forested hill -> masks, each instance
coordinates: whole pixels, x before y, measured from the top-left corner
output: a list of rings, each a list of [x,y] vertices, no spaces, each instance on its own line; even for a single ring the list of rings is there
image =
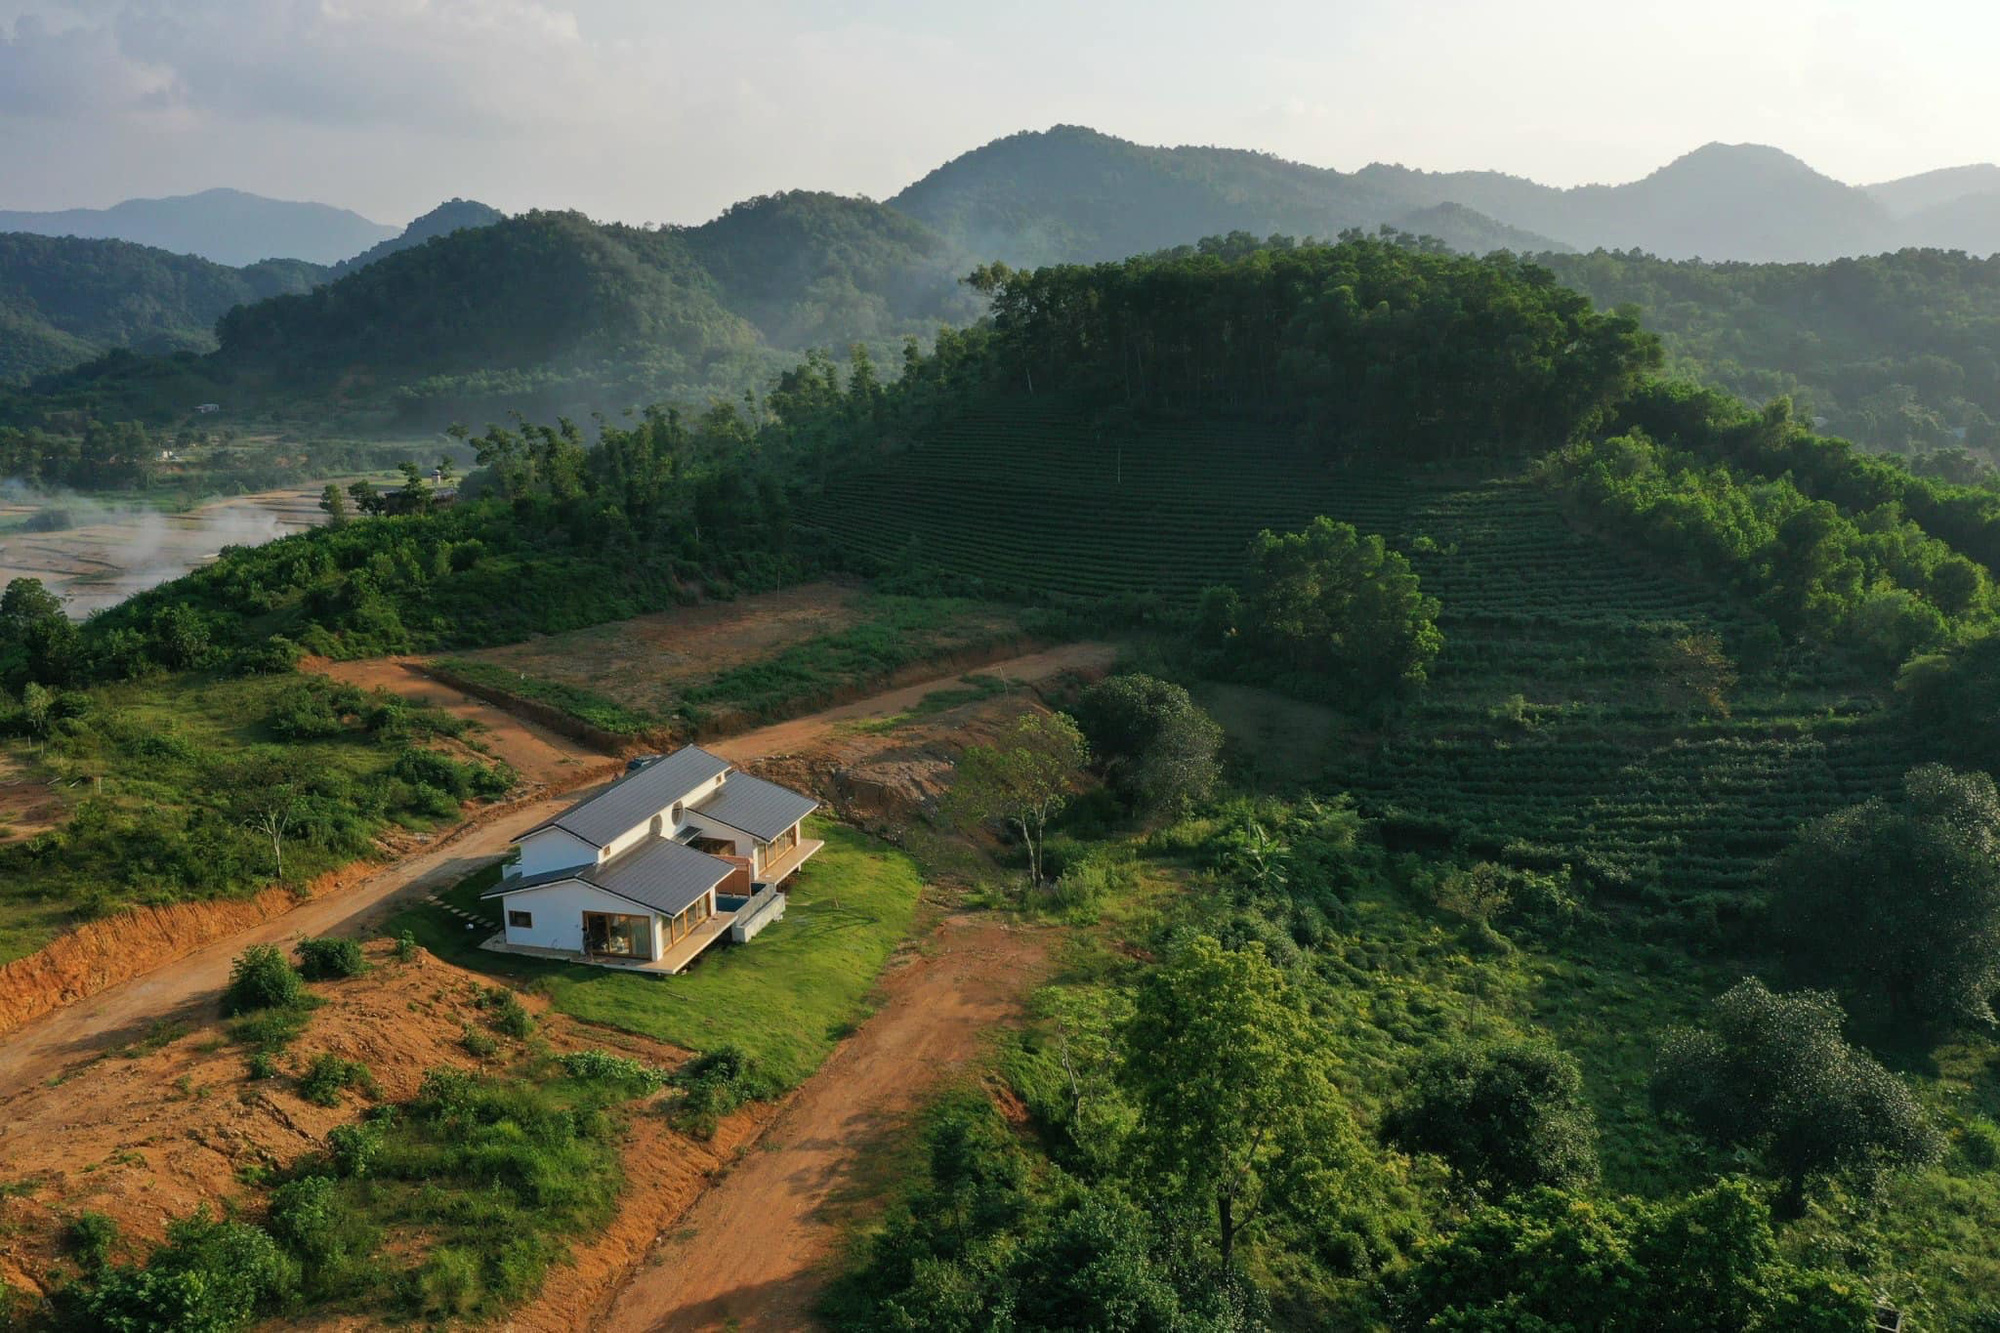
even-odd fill
[[[333,267],[332,275],[337,277],[356,271],[389,255],[458,230],[489,225],[502,219],[506,215],[484,203],[454,197],[413,221],[398,235],[382,241]]]
[[[121,240],[203,257],[220,264],[245,265],[269,258],[294,258],[322,264],[336,263],[396,234],[396,229],[369,220],[349,210],[318,203],[272,199],[232,189],[212,189],[185,196],[127,200],[108,208],[34,212],[0,212],[0,231]]]
[[[45,382],[5,410],[15,421],[38,425],[57,409],[80,408],[104,419],[172,420],[203,399],[223,402],[226,411],[398,412],[404,420],[441,425],[453,419],[497,420],[510,408],[545,415],[614,411],[658,401],[733,397],[763,382],[809,345],[875,344],[878,352],[976,314],[979,303],[958,281],[972,263],[913,220],[865,200],[799,193],[748,201],[701,227],[653,229],[595,223],[576,213],[537,212],[456,230],[396,252],[307,292],[232,309],[219,321],[220,350],[203,359],[171,365],[129,360],[86,367]]]
[[[2000,261],[1927,249],[1813,265],[1670,262],[1633,252],[1540,256],[1566,282],[1606,308],[1635,303],[1646,327],[1662,336],[1672,369],[1760,403],[1785,394],[1824,430],[1883,451],[1913,454],[1964,447],[1990,456],[2000,441]]]
[[[717,282],[729,306],[756,325],[766,339],[779,348],[844,347],[856,341],[885,340],[971,320],[982,306],[958,281],[973,266],[971,258],[918,221],[866,199],[799,191],[744,200],[707,224],[680,230],[679,236]]]
[[[199,258],[119,241],[0,232],[0,385],[78,364],[110,348],[123,347],[152,352],[213,349],[215,320],[235,305],[307,290],[326,276],[319,266],[293,260],[268,260],[234,269]]]
[[[1349,228],[1385,225],[1437,235],[1455,248],[1484,251],[1493,235],[1504,234],[1523,250],[1559,248],[1557,241],[1512,230],[1467,211],[1415,216],[1446,200],[1416,196],[1354,176],[1244,150],[1140,145],[1078,126],[1057,126],[1047,131],[1018,133],[978,148],[936,169],[889,200],[891,206],[928,224],[972,253],[1014,264],[1097,262],[1189,244],[1202,237],[1236,231],[1330,238]]]
[[[1378,163],[1348,174],[1241,150],[1188,146],[1169,148],[1136,144],[1073,125],[997,139],[938,168],[889,201],[970,249],[1012,263],[1093,262],[1182,244],[1234,230],[1330,238],[1348,228],[1391,228],[1439,236],[1454,247],[1479,253],[1500,245],[1522,251],[1636,249],[1673,258],[1755,261],[1821,260],[1926,245],[1964,248],[1981,254],[2000,249],[2000,195],[1991,172],[1968,169],[1863,188],[1833,180],[1780,150],[1756,145],[1707,144],[1633,183],[1557,188],[1492,171],[1434,173]],[[1452,214],[1426,213],[1454,204]]]

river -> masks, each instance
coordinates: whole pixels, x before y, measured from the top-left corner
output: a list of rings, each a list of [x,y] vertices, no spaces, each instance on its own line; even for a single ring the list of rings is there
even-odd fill
[[[218,499],[177,515],[139,508],[117,508],[88,499],[51,501],[38,504],[0,501],[0,522],[26,516],[42,506],[70,509],[78,525],[66,530],[42,533],[7,532],[0,535],[0,585],[16,577],[35,577],[64,599],[69,615],[79,619],[213,560],[225,545],[255,545],[319,524],[326,517],[317,507],[323,484]]]

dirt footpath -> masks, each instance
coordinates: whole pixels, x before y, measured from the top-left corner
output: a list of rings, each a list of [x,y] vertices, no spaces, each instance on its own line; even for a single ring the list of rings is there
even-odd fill
[[[757,1146],[701,1199],[613,1299],[607,1313],[589,1327],[631,1333],[643,1330],[795,1330],[808,1326],[841,1230],[834,1204],[853,1185],[856,1166],[869,1147],[902,1128],[930,1091],[981,1052],[990,1029],[1018,1020],[1025,995],[1045,972],[1050,932],[981,915],[949,917],[883,978],[877,992],[883,1005],[797,1092]]]

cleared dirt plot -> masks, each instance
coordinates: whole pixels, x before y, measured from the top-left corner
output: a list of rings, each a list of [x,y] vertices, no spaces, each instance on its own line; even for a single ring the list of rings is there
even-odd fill
[[[405,961],[380,942],[367,947],[368,970],[359,977],[313,985],[317,1007],[299,1016],[303,1028],[278,1050],[241,1023],[217,1023],[212,1009],[162,1020],[133,1034],[131,1042],[58,1080],[14,1088],[0,1131],[0,1179],[6,1179],[6,1227],[0,1231],[0,1279],[19,1291],[43,1291],[77,1270],[69,1228],[79,1214],[97,1213],[117,1224],[114,1259],[136,1259],[161,1238],[169,1221],[204,1205],[262,1216],[276,1173],[326,1151],[329,1131],[416,1096],[426,1071],[451,1067],[476,1073],[536,1067],[538,1047],[555,1054],[603,1049],[669,1070],[687,1058],[677,1047],[561,1017],[532,996],[521,998],[534,1024],[530,1042],[495,1031],[482,980],[420,951]],[[585,1210],[557,1238],[569,1261],[549,1264],[541,1291],[514,1312],[517,1328],[584,1327],[580,1311],[704,1190],[708,1180],[771,1116],[769,1107],[748,1108],[724,1120],[711,1140],[693,1139],[670,1129],[653,1095],[616,1110],[628,1127],[615,1151],[624,1179],[617,1205]],[[417,1279],[435,1249],[475,1244],[446,1224],[426,1225],[410,1220],[427,1205],[419,1190],[461,1192],[464,1206],[493,1209],[507,1188],[454,1181],[410,1182],[385,1174],[340,1202],[350,1215],[381,1229],[382,1258],[360,1266],[345,1308],[289,1327],[394,1327],[445,1309],[411,1310],[396,1292],[400,1271]],[[310,1072],[325,1057],[366,1068],[333,1097],[314,1095]]]
[[[58,825],[66,813],[65,788],[36,766],[19,756],[0,752],[0,843],[27,837]]]
[[[577,742],[422,674],[413,659],[397,657],[338,662],[309,658],[300,667],[367,690],[381,689],[417,704],[438,708],[473,725],[472,733],[485,755],[508,763],[529,787],[554,785],[583,770],[603,762],[605,756]]]
[[[178,576],[213,559],[224,546],[257,544],[320,524],[326,516],[317,508],[321,487],[317,486],[261,492],[217,501],[177,514],[137,506],[121,507],[84,499],[0,503],[0,585],[16,577],[35,577],[64,599],[71,615],[80,618]],[[47,531],[25,530],[39,513],[45,522],[63,522],[67,526]]]
[[[555,709],[612,735],[714,736],[890,685],[901,673],[932,664],[972,663],[1018,648],[1026,639],[1016,614],[1005,608],[967,600],[883,595],[833,583],[819,583],[730,601],[691,606],[447,659],[439,664],[457,677]]]

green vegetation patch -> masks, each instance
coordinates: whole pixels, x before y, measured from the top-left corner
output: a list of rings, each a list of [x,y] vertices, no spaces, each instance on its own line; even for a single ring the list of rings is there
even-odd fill
[[[299,884],[373,851],[375,835],[391,821],[419,828],[458,818],[464,797],[499,795],[514,779],[505,768],[424,749],[421,742],[457,729],[447,716],[321,680],[287,673],[231,678],[185,673],[59,693],[39,733],[5,743],[14,754],[67,793],[75,812],[63,827],[0,847],[0,962],[34,951],[70,925],[127,907],[251,894],[277,882]],[[22,721],[0,694],[0,726]]]
[[[545,991],[557,1011],[703,1053],[733,1047],[754,1064],[775,1090],[792,1087],[811,1073],[864,1011],[864,999],[892,950],[909,933],[923,882],[915,861],[871,837],[824,819],[813,819],[805,831],[827,844],[790,882],[786,916],[745,946],[716,945],[681,977],[652,977],[492,953],[477,948],[487,933],[468,929],[460,918],[435,908],[413,909],[389,923],[391,934],[407,928],[432,951],[462,966],[529,980]],[[446,901],[486,915],[476,896],[498,873],[489,869],[443,895]]]

